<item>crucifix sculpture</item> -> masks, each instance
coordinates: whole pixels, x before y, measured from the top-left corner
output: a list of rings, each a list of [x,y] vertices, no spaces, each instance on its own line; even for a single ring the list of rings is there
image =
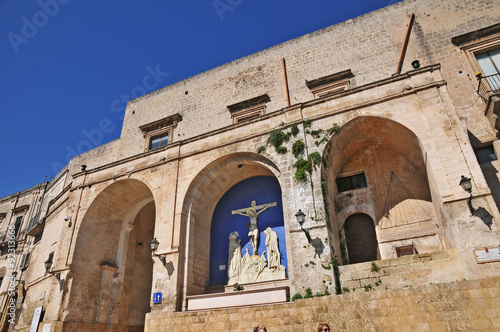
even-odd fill
[[[256,201],[252,201],[250,207],[240,209],[232,211],[232,214],[237,214],[251,218],[250,219],[250,223],[247,223],[246,227],[248,227],[249,231],[248,235],[250,239],[253,250],[253,255],[258,257],[258,241],[259,237],[258,220],[258,216],[263,212],[269,208],[277,205],[277,202],[268,203],[266,204],[256,205]]]

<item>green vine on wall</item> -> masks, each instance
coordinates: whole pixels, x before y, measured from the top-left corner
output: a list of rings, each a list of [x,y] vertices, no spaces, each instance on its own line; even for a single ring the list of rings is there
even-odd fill
[[[310,175],[315,168],[323,161],[326,167],[326,164],[319,153],[318,151],[312,153],[305,159],[299,156],[304,153],[306,145],[302,138],[293,143],[292,148],[292,153],[297,160],[293,165],[296,170],[293,179],[298,182],[304,182],[308,180],[308,174]],[[297,125],[293,125],[287,133],[281,130],[274,130],[269,135],[266,145],[258,147],[257,151],[259,154],[265,151],[268,145],[272,145],[278,154],[284,154],[288,152],[288,149],[282,144],[289,142],[290,138],[296,136],[299,132]],[[327,141],[331,136],[340,132],[340,127],[336,124],[327,130],[321,129],[311,131],[310,129],[312,122],[309,118],[304,121],[305,134],[309,134],[314,138],[316,138],[315,145],[318,146],[322,143]]]
[[[291,139],[291,137],[296,137],[299,132],[297,125],[293,125],[288,132],[284,132],[281,130],[275,130],[270,133],[267,141],[266,145],[258,147],[257,151],[259,154],[266,150],[267,145],[272,145],[275,149],[278,154],[283,154],[288,152],[287,148],[282,145],[287,142]]]
[[[307,174],[311,174],[313,169],[315,169],[317,164],[321,163],[321,156],[318,152],[314,152],[308,155],[307,161],[301,157],[297,158],[299,159],[292,165],[297,169],[294,176],[295,181],[302,182],[307,181],[308,177]]]

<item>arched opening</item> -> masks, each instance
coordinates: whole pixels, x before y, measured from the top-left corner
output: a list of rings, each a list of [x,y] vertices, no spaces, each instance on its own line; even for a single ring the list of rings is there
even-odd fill
[[[229,189],[218,202],[212,217],[210,240],[210,274],[209,287],[214,287],[237,283],[241,284],[253,282],[281,279],[286,277],[287,260],[285,236],[281,195],[281,189],[276,178],[269,176],[257,176],[241,181]],[[269,229],[274,232],[278,241],[277,246],[278,252],[270,252],[269,243],[272,235],[265,231]],[[256,259],[253,255],[264,258],[268,262],[263,262],[260,271],[258,266],[246,266],[243,260],[247,260],[247,265],[253,263],[248,257]],[[277,270],[272,255],[278,255],[279,261],[275,263],[282,267],[282,273],[270,270]],[[254,227],[251,226],[251,212],[258,213]],[[245,271],[252,271],[257,269],[257,273],[246,273]],[[253,200],[256,204],[253,209],[252,205]],[[255,234],[251,233],[253,227]]]
[[[345,236],[346,238],[349,263],[354,264],[368,261],[377,260],[377,241],[374,223],[371,217],[362,213],[358,213],[348,217],[344,225]]]
[[[228,234],[237,229],[232,230],[228,227],[223,227],[219,235],[213,235],[220,239],[220,247],[213,252],[220,264],[211,264],[211,242],[212,221],[220,213],[224,214],[223,218],[240,218],[236,225],[241,228],[239,232],[242,248],[246,243],[244,238],[248,233],[248,228],[243,227],[248,221],[242,216],[231,214],[233,210],[250,207],[251,201],[255,199],[257,205],[278,201],[274,198],[263,199],[263,193],[243,195],[235,194],[233,198],[241,195],[241,201],[235,200],[231,203],[225,203],[224,212],[217,211],[217,215],[214,212],[219,201],[235,185],[247,179],[266,178],[280,187],[276,176],[279,172],[276,166],[269,160],[255,153],[239,153],[225,156],[207,165],[194,179],[186,195],[183,210],[185,229],[184,264],[181,268],[183,272],[182,285],[182,299],[189,295],[203,294],[217,290],[211,289],[211,284],[221,285],[227,273],[228,266],[227,261],[229,239]],[[264,222],[267,218],[266,214],[283,208],[274,205],[261,215]],[[259,225],[259,231],[264,232],[263,226]],[[261,244],[265,242],[265,235],[261,238]],[[284,247],[279,249],[285,251]]]
[[[94,200],[88,209],[82,221],[78,235],[71,267],[72,282],[66,321],[88,323],[89,326],[103,325],[112,326],[125,331],[142,330],[144,326],[145,316],[150,310],[150,300],[153,264],[149,243],[153,237],[155,221],[155,205],[151,191],[145,184],[137,180],[125,180],[114,183],[102,191]]]
[[[379,247],[380,258],[384,259],[397,256],[395,249],[404,240],[418,233],[420,237],[415,241],[415,245],[420,247],[419,252],[428,252],[442,249],[442,242],[439,238],[427,172],[425,156],[420,141],[412,131],[397,122],[385,118],[364,116],[355,118],[342,126],[339,134],[333,136],[325,149],[324,158],[328,166],[323,171],[323,178],[327,181],[329,194],[328,201],[334,208],[330,210],[331,220],[337,220],[340,245],[341,249],[349,246],[346,242],[347,231],[341,227],[355,225],[352,221],[343,223],[350,216],[357,213],[363,213],[374,220],[375,232]],[[347,255],[347,250],[342,250],[344,263],[351,260],[351,254]]]

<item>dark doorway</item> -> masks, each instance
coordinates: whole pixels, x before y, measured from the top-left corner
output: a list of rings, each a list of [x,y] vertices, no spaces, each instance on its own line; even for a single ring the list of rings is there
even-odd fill
[[[377,260],[377,245],[378,247],[374,223],[371,217],[365,214],[358,213],[360,214],[355,214],[348,217],[344,225],[346,239],[348,252],[349,262],[351,264],[375,260]]]

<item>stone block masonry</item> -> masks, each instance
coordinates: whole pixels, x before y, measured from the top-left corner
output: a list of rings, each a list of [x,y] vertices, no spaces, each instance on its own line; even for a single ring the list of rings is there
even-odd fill
[[[361,290],[348,294],[298,300],[287,304],[213,311],[169,313],[151,313],[147,315],[145,332],[167,332],[192,330],[203,331],[220,331],[247,332],[260,323],[266,324],[268,331],[293,332],[314,331],[318,322],[326,322],[335,331],[482,331],[500,331],[500,278],[476,280],[463,280],[450,283],[430,284],[394,290],[381,289],[367,292]]]

